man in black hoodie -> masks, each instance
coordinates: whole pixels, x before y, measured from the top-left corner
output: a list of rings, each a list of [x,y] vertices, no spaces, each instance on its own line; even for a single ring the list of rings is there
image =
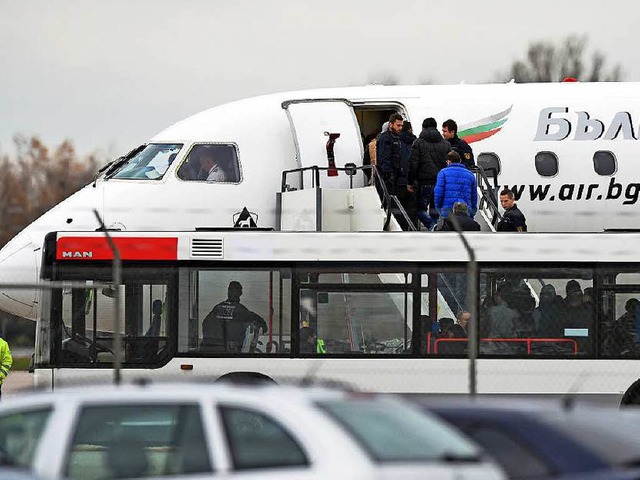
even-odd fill
[[[447,166],[446,159],[447,154],[451,149],[449,143],[445,140],[437,129],[437,121],[430,117],[424,120],[422,124],[422,132],[412,146],[409,162],[409,173],[408,182],[410,186],[417,182],[418,188],[417,202],[418,218],[427,229],[437,222],[438,216],[435,207],[433,194],[439,170]]]
[[[415,196],[412,183],[408,183],[408,176],[410,155],[412,146],[417,137],[413,134],[412,126],[409,121],[404,121],[402,130],[399,135],[401,146],[401,165],[400,172],[396,181],[396,194],[412,222],[415,224],[416,208],[416,196]],[[401,222],[402,225],[407,222]]]

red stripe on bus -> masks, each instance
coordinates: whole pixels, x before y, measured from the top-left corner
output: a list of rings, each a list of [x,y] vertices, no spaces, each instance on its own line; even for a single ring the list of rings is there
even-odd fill
[[[177,238],[155,237],[114,237],[113,241],[118,249],[122,260],[177,260]],[[56,260],[113,260],[113,254],[105,237],[64,237],[57,240]]]

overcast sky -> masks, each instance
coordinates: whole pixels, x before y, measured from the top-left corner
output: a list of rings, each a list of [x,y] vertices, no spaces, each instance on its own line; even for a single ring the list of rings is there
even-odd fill
[[[640,3],[620,0],[540,0],[524,2],[516,0],[410,0],[399,1],[351,0],[0,0],[0,153],[12,152],[12,138],[14,134],[38,135],[51,147],[69,137],[82,154],[95,151],[112,156],[123,153],[176,121],[217,104],[254,95],[305,88],[364,84],[393,75],[402,83],[469,83],[489,81],[525,54],[528,43],[537,40],[559,42],[570,34],[589,35],[589,52],[596,48],[606,54],[608,65],[621,64],[625,80],[640,81],[639,47],[634,35],[640,19]]]

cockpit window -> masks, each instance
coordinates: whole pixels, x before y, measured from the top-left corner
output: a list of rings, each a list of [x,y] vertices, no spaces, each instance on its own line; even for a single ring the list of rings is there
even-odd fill
[[[183,145],[181,144],[149,144],[144,148],[124,163],[111,178],[120,179],[153,180],[160,180],[176,157]]]
[[[240,170],[236,146],[228,144],[198,144],[193,147],[177,171],[177,176],[181,179],[187,181],[200,181],[214,183],[239,183],[241,180]]]

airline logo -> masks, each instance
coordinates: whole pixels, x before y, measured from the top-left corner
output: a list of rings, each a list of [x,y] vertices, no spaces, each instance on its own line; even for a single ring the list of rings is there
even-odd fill
[[[458,136],[468,143],[472,143],[480,141],[490,137],[499,132],[508,119],[508,116],[513,108],[511,106],[503,111],[475,121],[461,126],[458,129]]]
[[[114,243],[118,250],[122,260],[176,260],[178,239],[165,237],[113,237]],[[105,237],[61,237],[57,242],[56,260],[113,260],[113,254]]]
[[[634,131],[632,118],[629,112],[617,112],[609,123],[605,123],[597,118],[591,118],[589,112],[583,111],[574,112],[577,119],[572,121],[568,118],[569,109],[565,107],[548,107],[540,111],[536,133],[534,141],[561,141],[566,139],[573,133],[572,140],[595,140],[599,139],[612,140],[620,137],[625,140],[638,140]]]

